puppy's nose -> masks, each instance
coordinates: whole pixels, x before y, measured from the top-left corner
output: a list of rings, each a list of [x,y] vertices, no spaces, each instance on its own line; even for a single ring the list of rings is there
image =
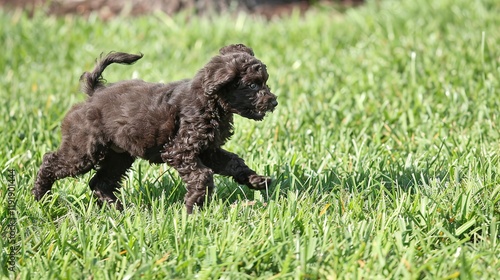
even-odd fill
[[[274,107],[276,107],[278,104],[277,100],[275,99],[274,98],[271,102],[271,105]]]

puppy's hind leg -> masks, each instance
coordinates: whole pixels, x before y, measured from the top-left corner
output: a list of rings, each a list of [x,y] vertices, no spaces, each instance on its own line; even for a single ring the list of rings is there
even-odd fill
[[[79,104],[74,106],[65,118],[62,125],[62,142],[60,148],[55,152],[50,152],[44,155],[41,166],[38,172],[32,192],[36,200],[40,200],[47,192],[51,190],[53,183],[57,180],[67,177],[72,177],[86,173],[91,170],[104,154],[104,147],[96,137],[96,133],[91,130],[91,126],[87,124],[82,112],[83,105]]]
[[[110,150],[99,164],[99,166],[96,173],[89,183],[89,185],[98,201],[101,205],[104,203],[116,203],[115,205],[116,209],[120,210],[124,209],[114,193],[116,191],[121,187],[120,182],[127,171],[131,166],[134,161],[134,157],[127,153],[126,152],[120,153]]]
[[[40,200],[47,192],[51,190],[53,184],[57,179],[54,172],[55,166],[53,165],[57,165],[58,157],[56,152],[48,152],[43,157],[42,164],[38,172],[34,187],[33,186],[32,192],[36,200]]]
[[[87,156],[69,157],[65,154],[64,149],[61,149],[56,152],[50,152],[44,155],[42,164],[39,170],[32,192],[36,200],[40,200],[48,191],[50,191],[55,181],[63,178],[83,174],[91,170],[93,166],[92,160]]]

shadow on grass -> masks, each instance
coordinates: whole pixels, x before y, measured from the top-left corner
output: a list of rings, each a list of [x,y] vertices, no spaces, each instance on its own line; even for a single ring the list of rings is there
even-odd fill
[[[398,190],[413,193],[418,188],[429,185],[433,182],[445,182],[449,180],[449,171],[445,169],[437,170],[409,168],[402,168],[396,165],[387,166],[383,169],[370,169],[347,172],[334,170],[330,170],[320,173],[314,173],[307,169],[296,166],[285,165],[274,172],[275,176],[272,185],[266,190],[256,191],[235,183],[231,178],[215,175],[215,199],[220,200],[229,205],[244,200],[253,200],[257,198],[263,198],[269,200],[286,197],[290,190],[308,193],[329,193],[341,190],[353,193],[357,193],[368,190],[379,190],[384,189],[390,191]],[[122,190],[130,203],[150,205],[159,199],[166,199],[165,204],[182,203],[186,192],[185,185],[173,171],[169,170],[154,179],[143,179],[140,175],[137,182],[129,182]]]

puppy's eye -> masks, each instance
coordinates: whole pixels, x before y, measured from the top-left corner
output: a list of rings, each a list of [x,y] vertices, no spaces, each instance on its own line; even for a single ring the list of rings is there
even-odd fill
[[[253,83],[251,83],[248,87],[252,90],[257,90],[259,87],[257,84]]]

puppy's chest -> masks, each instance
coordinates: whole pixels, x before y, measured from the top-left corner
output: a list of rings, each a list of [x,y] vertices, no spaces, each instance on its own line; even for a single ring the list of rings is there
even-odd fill
[[[219,121],[214,120],[210,120],[210,122],[208,126],[210,127],[207,132],[209,146],[215,147],[219,147],[225,144],[227,140],[231,137],[233,133],[232,128],[232,123],[229,121],[224,119]]]

